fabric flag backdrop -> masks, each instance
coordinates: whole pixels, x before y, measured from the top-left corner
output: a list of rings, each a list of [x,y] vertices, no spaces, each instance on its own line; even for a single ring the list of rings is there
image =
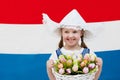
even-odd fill
[[[100,80],[119,80],[120,78],[119,74],[120,70],[119,71],[120,64],[119,66],[120,46],[120,35],[119,37],[120,31],[120,23],[119,0],[80,0],[62,0],[58,1],[54,0],[19,0],[21,1],[13,0],[4,0],[0,1],[0,80],[48,80],[46,69],[46,60],[49,59],[50,54],[56,49],[59,38],[53,37],[49,32],[47,28],[51,26],[43,25],[42,22],[42,13],[47,13],[50,17],[54,21],[58,22],[70,11],[74,8],[78,10],[89,26],[90,27],[98,27],[102,29],[97,33],[99,33],[97,37],[87,42],[87,45],[93,50],[94,50],[97,55],[103,58],[104,63],[102,73],[100,77]],[[95,31],[92,32],[96,33]]]

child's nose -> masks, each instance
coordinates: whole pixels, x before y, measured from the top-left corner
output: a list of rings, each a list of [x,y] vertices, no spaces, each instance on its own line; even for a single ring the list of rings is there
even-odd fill
[[[69,37],[73,37],[73,34],[71,33],[70,32]]]

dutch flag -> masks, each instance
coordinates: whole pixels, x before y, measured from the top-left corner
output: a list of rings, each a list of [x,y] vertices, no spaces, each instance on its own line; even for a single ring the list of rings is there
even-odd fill
[[[57,39],[53,37],[48,33],[47,34],[46,25],[42,24],[42,13],[47,13],[54,20],[59,22],[68,12],[74,8],[75,8],[79,11],[90,27],[94,26],[95,27],[99,26],[103,28],[104,29],[99,32],[99,37],[96,38],[91,40],[88,44],[89,47],[94,50],[97,55],[103,58],[103,63],[104,61],[102,73],[100,77],[100,80],[119,80],[120,78],[119,74],[120,70],[119,71],[120,66],[119,62],[120,50],[120,35],[119,37],[120,31],[120,23],[119,0],[85,0],[81,1],[77,0],[28,0],[3,0],[1,1],[0,2],[0,80],[48,80],[48,78],[46,70],[46,60],[49,59],[51,52],[55,50],[58,39]]]

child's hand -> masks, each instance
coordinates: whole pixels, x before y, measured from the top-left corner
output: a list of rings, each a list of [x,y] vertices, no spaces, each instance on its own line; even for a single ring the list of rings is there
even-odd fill
[[[101,73],[102,69],[103,62],[102,58],[98,57],[97,56],[96,61],[98,63],[96,63],[98,66],[98,70],[95,76],[95,79],[93,80],[98,80],[99,77]]]
[[[103,62],[102,58],[98,57],[97,56],[96,62],[98,63],[95,63],[99,66],[97,67],[102,67]]]
[[[48,60],[47,63],[47,68],[51,69],[52,68],[54,67],[54,61],[52,60]]]

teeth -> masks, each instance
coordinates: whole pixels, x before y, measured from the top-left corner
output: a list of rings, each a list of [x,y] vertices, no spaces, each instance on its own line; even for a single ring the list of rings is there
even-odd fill
[[[66,39],[69,41],[74,41],[76,39]]]
[[[73,41],[75,39],[69,39],[69,41]]]
[[[71,40],[75,40],[73,39],[68,39]]]

